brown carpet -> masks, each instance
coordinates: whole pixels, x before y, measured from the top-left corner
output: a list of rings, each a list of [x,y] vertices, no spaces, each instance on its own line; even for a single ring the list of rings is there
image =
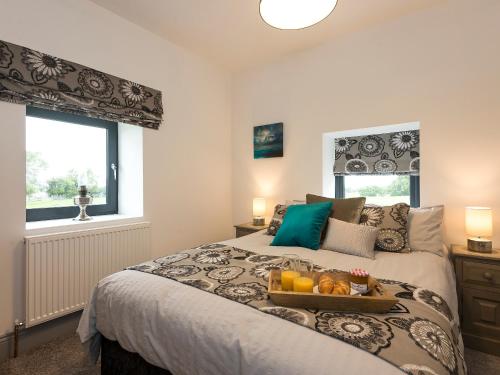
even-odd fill
[[[56,340],[42,346],[31,352],[22,355],[15,359],[11,359],[5,362],[0,364],[0,375],[96,375],[100,374],[100,366],[91,364],[87,357],[79,340],[78,336],[74,335],[62,340]]]
[[[38,348],[34,351],[23,355],[15,359],[11,359],[1,364],[0,365],[0,375],[95,375],[100,374],[100,367],[89,363],[77,336],[71,336],[61,341],[57,340]],[[500,374],[500,357],[493,356],[469,349],[467,349],[465,355],[469,371],[469,375],[491,375]]]
[[[487,354],[481,352],[466,348],[465,353],[465,357],[468,368],[468,375],[496,375],[500,374],[500,357],[495,356]]]

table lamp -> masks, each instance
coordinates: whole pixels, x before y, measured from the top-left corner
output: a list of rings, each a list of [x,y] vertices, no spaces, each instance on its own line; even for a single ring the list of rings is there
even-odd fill
[[[486,253],[492,252],[492,243],[491,239],[492,233],[492,212],[491,208],[485,207],[466,207],[465,223],[466,229],[468,250]]]
[[[264,216],[266,212],[266,202],[264,198],[254,198],[253,201],[253,225],[256,226],[261,226],[265,225],[265,220]]]

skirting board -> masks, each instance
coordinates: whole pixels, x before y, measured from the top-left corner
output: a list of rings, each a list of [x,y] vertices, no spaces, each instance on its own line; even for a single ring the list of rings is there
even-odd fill
[[[33,327],[21,330],[19,334],[19,355],[25,353],[51,341],[58,338],[63,338],[75,334],[82,311],[78,311],[76,312]],[[0,338],[0,362],[2,362],[13,356],[14,346],[14,335],[12,333]]]

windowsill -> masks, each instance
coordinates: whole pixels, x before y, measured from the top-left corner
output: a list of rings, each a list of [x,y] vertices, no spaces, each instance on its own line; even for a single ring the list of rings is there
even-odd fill
[[[97,228],[109,225],[115,225],[129,223],[134,223],[143,221],[144,217],[142,216],[137,216],[118,214],[113,215],[106,215],[94,216],[92,220],[88,221],[76,221],[72,219],[63,219],[42,221],[26,222],[26,235],[34,235],[52,233],[75,230],[90,229]]]

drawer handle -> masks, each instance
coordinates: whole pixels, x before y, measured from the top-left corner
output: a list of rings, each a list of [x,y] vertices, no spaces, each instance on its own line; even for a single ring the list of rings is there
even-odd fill
[[[486,280],[491,281],[493,279],[493,275],[489,272],[485,272],[484,271],[483,276]]]

